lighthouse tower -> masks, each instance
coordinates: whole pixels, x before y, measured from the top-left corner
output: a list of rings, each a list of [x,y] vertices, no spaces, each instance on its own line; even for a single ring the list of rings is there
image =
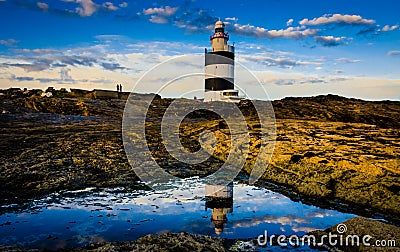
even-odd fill
[[[218,101],[239,102],[240,100],[238,91],[234,89],[234,46],[228,45],[229,35],[225,31],[225,24],[219,19],[215,24],[215,32],[210,38],[212,49],[209,53],[206,48],[205,55],[205,89],[204,100],[205,102]]]

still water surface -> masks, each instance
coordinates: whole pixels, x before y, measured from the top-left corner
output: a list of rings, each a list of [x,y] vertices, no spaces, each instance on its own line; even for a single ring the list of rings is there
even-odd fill
[[[264,188],[233,182],[233,198],[210,203],[205,197],[205,185],[197,178],[188,178],[161,191],[149,191],[139,190],[127,193],[120,188],[98,190],[93,188],[53,195],[33,202],[29,208],[18,212],[13,211],[0,215],[0,245],[14,245],[32,248],[56,249],[70,247],[83,246],[91,242],[110,241],[124,241],[136,239],[147,234],[160,234],[166,232],[186,232],[230,238],[256,238],[267,230],[269,234],[302,235],[310,231],[318,229],[324,229],[353,217],[354,215],[320,208],[292,201],[287,197]]]

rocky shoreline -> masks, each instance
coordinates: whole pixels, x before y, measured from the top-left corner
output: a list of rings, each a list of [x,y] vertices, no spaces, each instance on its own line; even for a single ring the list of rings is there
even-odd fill
[[[338,232],[338,225],[333,226],[324,230],[313,231],[299,238],[298,245],[291,245],[289,237],[278,242],[277,238],[270,240],[270,237],[267,238],[267,244],[259,244],[258,238],[244,240],[234,239],[225,239],[217,237],[184,233],[176,233],[152,234],[144,236],[134,241],[120,242],[108,242],[92,243],[84,247],[56,250],[60,251],[88,252],[103,251],[117,252],[128,251],[185,251],[189,252],[194,251],[213,251],[217,252],[222,251],[268,251],[276,249],[306,251],[314,250],[323,251],[400,251],[400,244],[397,243],[400,239],[400,227],[388,224],[381,221],[373,220],[361,217],[356,217],[340,224],[346,226],[346,232],[342,233]],[[7,246],[0,246],[0,251],[24,251],[35,252],[41,250]],[[333,238],[330,243],[328,239],[321,238],[324,235],[329,238],[329,233]],[[348,239],[346,235],[350,237],[357,235],[359,240]],[[371,239],[362,239],[367,236],[371,236]],[[266,242],[263,236],[259,241]],[[342,239],[339,235],[343,235]],[[346,246],[346,238],[348,243]],[[382,242],[385,246],[381,246]]]
[[[274,153],[269,167],[259,182],[261,186],[271,188],[296,200],[371,217],[382,217],[398,226],[400,221],[400,102],[385,101],[379,102],[370,102],[329,95],[306,98],[288,98],[273,102],[276,117],[277,139]],[[123,148],[121,130],[121,119],[126,100],[116,99],[97,99],[66,96],[61,97],[13,96],[0,96],[0,119],[1,148],[0,205],[23,203],[58,191],[81,189],[92,186],[101,187],[111,187],[122,186],[127,190],[144,187],[129,165]],[[183,142],[195,149],[198,144],[193,137],[198,130],[211,129],[226,142],[214,154],[214,159],[207,164],[200,167],[181,167],[172,161],[164,166],[171,174],[184,177],[203,176],[214,172],[225,159],[229,144],[226,130],[220,118],[215,118],[202,114],[210,121],[186,122]],[[166,99],[158,99],[154,114],[162,113],[172,100]],[[249,150],[256,153],[257,127],[250,127],[254,134]],[[253,160],[249,158],[244,168],[244,175],[250,173]],[[155,157],[163,160],[169,155],[161,150]],[[215,246],[224,246],[222,242],[210,238]],[[247,104],[243,104],[242,108],[246,109]]]

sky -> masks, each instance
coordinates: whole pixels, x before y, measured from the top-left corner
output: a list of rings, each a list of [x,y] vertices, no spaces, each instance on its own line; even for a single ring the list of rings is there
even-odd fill
[[[210,48],[209,36],[213,33],[213,24],[219,19],[225,22],[230,38],[229,44],[235,42],[236,62],[250,71],[256,76],[272,100],[290,96],[310,96],[328,93],[370,100],[400,100],[400,2],[396,0],[323,0],[296,1],[266,0],[243,1],[233,0],[208,1],[190,0],[176,1],[168,0],[162,1],[140,0],[133,1],[73,0],[44,0],[38,1],[24,0],[0,0],[0,90],[12,87],[45,89],[50,86],[57,88],[116,89],[116,83],[122,83],[125,91],[131,91],[140,79],[152,68],[165,61],[178,56],[204,53],[204,48]],[[179,97],[181,89],[177,86],[169,90],[168,96]],[[251,90],[251,85],[244,84],[243,90]],[[155,92],[149,87],[145,92]],[[178,70],[171,66],[170,71]]]

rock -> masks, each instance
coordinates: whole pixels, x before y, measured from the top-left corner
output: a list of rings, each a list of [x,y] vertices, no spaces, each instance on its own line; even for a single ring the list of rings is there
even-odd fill
[[[330,95],[305,98],[287,98],[273,102],[276,118],[277,140],[272,158],[260,181],[280,185],[283,194],[317,204],[328,205],[337,208],[345,204],[345,211],[361,212],[369,216],[380,214],[393,221],[400,222],[399,193],[400,177],[399,162],[400,150],[398,143],[400,135],[400,102],[389,101],[371,102]],[[91,186],[104,187],[122,186],[128,190],[142,187],[130,166],[123,150],[121,127],[121,119],[125,104],[123,99],[102,100],[85,97],[77,97],[77,93],[53,92],[55,97],[39,98],[40,92],[32,90],[8,89],[0,92],[4,94],[0,102],[0,111],[7,111],[1,115],[0,161],[3,165],[0,180],[0,204],[6,204],[24,202],[53,192],[86,188]],[[211,158],[199,165],[187,165],[174,160],[164,148],[159,129],[161,117],[172,100],[157,97],[149,112],[147,141],[154,158],[162,168],[174,175],[182,177],[206,176],[218,170],[229,155],[230,143],[229,131],[219,116],[202,111],[193,112],[182,123],[182,144],[190,151],[196,151],[199,146],[198,135],[207,130],[215,133],[218,142]],[[266,157],[257,155],[261,142],[257,136],[259,125],[250,101],[241,101],[239,107],[249,121],[250,137],[250,150],[243,171],[249,174],[256,159]],[[147,104],[138,102],[138,108]],[[139,102],[142,95],[136,95]],[[188,100],[188,106],[193,102]]]
[[[400,251],[400,246],[398,242],[400,239],[400,227],[395,226],[381,221],[368,219],[361,217],[356,217],[339,224],[338,224],[323,231],[314,231],[309,233],[308,235],[313,235],[317,237],[317,241],[323,241],[323,243],[312,247],[326,250],[337,251]],[[343,236],[343,241],[341,245],[338,239],[337,244],[329,243],[328,239],[321,240],[323,235],[329,235],[329,233],[338,237]],[[377,239],[380,242],[384,242],[388,245],[392,246],[380,247],[374,246]],[[353,240],[347,237],[357,236],[359,239],[359,246],[356,246],[356,240],[352,243]],[[371,239],[366,239],[367,243],[363,245],[363,238],[370,235]],[[346,239],[348,240],[348,244],[346,246]],[[371,246],[365,246],[369,244]]]
[[[159,251],[181,251],[185,252],[200,251],[213,251],[217,252],[222,251],[227,251],[224,245],[224,240],[220,238],[208,236],[190,234],[186,233],[167,233],[160,235],[147,235],[131,242],[119,242],[109,243],[91,244],[85,247],[72,249],[71,251],[121,251],[138,251],[142,252]]]
[[[290,163],[298,163],[303,157],[303,155],[293,154],[295,155],[292,155],[290,159]]]

